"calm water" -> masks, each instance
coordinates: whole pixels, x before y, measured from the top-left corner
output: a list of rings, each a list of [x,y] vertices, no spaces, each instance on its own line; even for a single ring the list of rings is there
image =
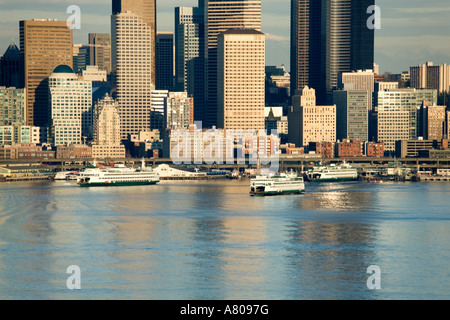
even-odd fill
[[[307,185],[307,194],[300,196],[253,198],[248,195],[248,181],[220,181],[213,182],[163,182],[158,186],[86,189],[69,182],[43,182],[0,184],[0,299],[186,299],[190,300],[263,299],[271,300],[326,299],[450,299],[450,184],[381,184],[355,183]],[[367,288],[367,267],[377,264],[381,269],[381,290],[372,291]],[[67,266],[78,265],[81,269],[81,290],[67,290]]]

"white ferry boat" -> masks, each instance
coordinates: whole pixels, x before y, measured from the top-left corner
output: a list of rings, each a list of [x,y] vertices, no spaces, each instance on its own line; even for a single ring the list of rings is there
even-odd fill
[[[127,168],[122,164],[117,164],[112,168],[107,169],[93,168],[87,168],[84,172],[80,172],[78,179],[78,184],[82,187],[109,186],[126,186],[149,185],[157,184],[160,180],[159,175],[150,168],[145,167],[145,163],[143,161],[140,169]]]
[[[206,172],[200,172],[196,168],[193,172],[179,169],[170,166],[166,164],[162,164],[154,168],[154,172],[158,174],[161,180],[189,180],[204,179],[208,178]]]
[[[307,171],[305,175],[307,180],[313,182],[326,182],[349,181],[354,181],[358,179],[358,174],[357,169],[352,167],[348,163],[344,163],[340,165],[336,165],[332,164],[329,166],[316,166],[311,169]]]
[[[301,194],[305,192],[305,185],[303,177],[299,177],[298,175],[293,173],[288,174],[268,175],[259,175],[252,179],[251,178],[250,194],[253,196],[282,195],[291,194]]]
[[[78,178],[79,172],[75,171],[62,171],[55,174],[54,180],[59,180],[57,181],[66,180],[77,180]]]

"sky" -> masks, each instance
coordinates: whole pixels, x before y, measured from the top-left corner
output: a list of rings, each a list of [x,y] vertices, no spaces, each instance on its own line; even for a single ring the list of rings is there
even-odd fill
[[[380,73],[388,72],[397,73],[409,70],[410,65],[416,65],[431,61],[437,64],[450,63],[450,7],[447,0],[376,0],[376,4],[381,8],[381,30],[376,30],[375,39],[375,61],[380,67]],[[12,39],[19,45],[19,20],[54,18],[63,21],[71,15],[65,12],[70,5],[78,5],[81,10],[81,29],[74,32],[74,43],[88,43],[88,33],[110,33],[111,0],[0,0],[0,56],[4,53]],[[290,5],[290,0],[262,0],[262,30],[266,35],[266,65],[285,65],[289,71]],[[157,25],[158,31],[174,31],[174,6],[197,6],[197,0],[158,0],[157,5]]]

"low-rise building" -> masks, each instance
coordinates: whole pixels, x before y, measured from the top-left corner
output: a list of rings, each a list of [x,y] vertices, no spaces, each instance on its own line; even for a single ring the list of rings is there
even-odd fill
[[[396,157],[401,158],[414,157],[423,156],[427,157],[427,156],[431,150],[443,150],[446,143],[446,140],[424,140],[421,139],[417,140],[404,140],[396,141]]]
[[[344,139],[342,141],[338,141],[336,144],[336,157],[341,158],[357,157],[361,157],[362,155],[362,143],[360,140],[356,140]]]
[[[365,155],[368,157],[384,157],[384,143],[370,142],[366,142],[365,145]]]
[[[312,153],[320,155],[324,158],[334,158],[335,156],[335,143],[331,142],[310,142],[309,145],[309,153]]]
[[[93,158],[92,147],[90,147],[86,145],[76,145],[72,144],[68,145],[57,146],[56,151],[57,159],[91,159]]]

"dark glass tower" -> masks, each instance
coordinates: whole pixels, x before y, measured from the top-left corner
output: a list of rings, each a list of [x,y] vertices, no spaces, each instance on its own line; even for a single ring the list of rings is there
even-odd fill
[[[375,3],[375,0],[291,0],[291,93],[295,94],[295,90],[301,90],[307,85],[312,88],[316,89],[317,105],[332,104],[333,90],[337,85],[338,72],[348,72],[354,70],[372,69],[374,61],[374,30],[367,28],[367,21],[371,15],[367,13],[367,8]]]
[[[14,87],[19,88],[20,86],[20,49],[16,46],[14,42],[11,43],[1,59],[0,60],[0,86],[10,87]]]

